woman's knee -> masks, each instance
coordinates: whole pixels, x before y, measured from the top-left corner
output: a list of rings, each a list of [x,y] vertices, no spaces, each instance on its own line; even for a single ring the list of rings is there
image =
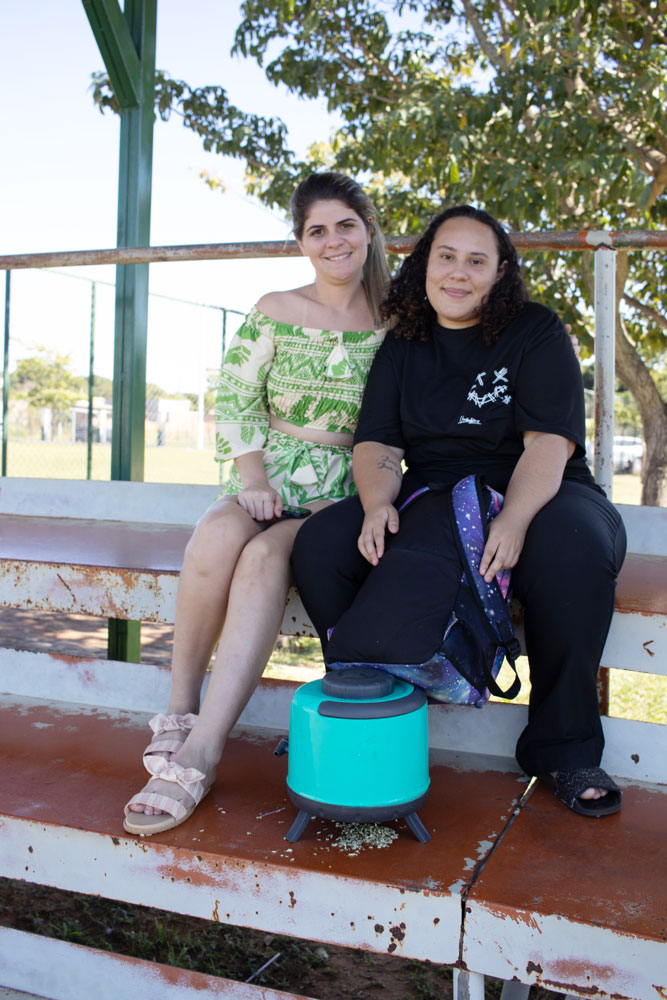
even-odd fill
[[[550,565],[564,565],[572,569],[579,566],[615,575],[620,569],[625,549],[625,531],[617,511],[602,494],[580,485],[565,483],[557,496],[538,512],[529,527],[522,556],[542,562],[544,568]]]
[[[292,546],[292,537],[280,532],[267,529],[249,539],[242,549],[238,559],[236,573],[249,573],[259,581],[263,575],[272,574],[289,566],[290,554]]]
[[[235,562],[248,542],[259,530],[250,517],[237,505],[226,502],[215,505],[204,513],[198,522],[185,550],[184,568],[190,568],[201,573],[207,573],[213,571],[226,561]]]
[[[625,551],[625,531],[616,510],[603,496],[581,486],[584,496],[556,498],[536,515],[528,530],[523,550],[512,575],[513,594],[527,606],[560,608],[572,616],[593,615],[593,608],[598,608],[605,619],[608,605],[613,603],[615,581],[622,564]]]

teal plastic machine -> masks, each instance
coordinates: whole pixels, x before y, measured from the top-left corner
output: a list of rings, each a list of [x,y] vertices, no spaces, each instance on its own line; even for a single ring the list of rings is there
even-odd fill
[[[300,811],[285,838],[292,842],[298,840],[312,816],[352,822],[380,822],[402,817],[420,842],[427,842],[431,837],[417,814],[429,790],[427,704],[424,692],[410,684],[374,669],[352,668],[347,670],[328,672],[323,679],[310,682],[297,689],[291,704],[287,785],[289,796]]]

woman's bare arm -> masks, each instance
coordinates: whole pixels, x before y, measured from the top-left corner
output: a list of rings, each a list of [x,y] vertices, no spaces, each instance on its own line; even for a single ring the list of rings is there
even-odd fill
[[[404,453],[402,449],[375,442],[363,442],[355,446],[353,453],[353,470],[355,482],[365,514],[358,545],[360,552],[375,567],[384,554],[386,530],[394,535],[399,529],[399,517],[393,503],[399,492],[402,481],[401,461]]]
[[[524,451],[516,465],[506,492],[503,509],[491,523],[487,542],[480,565],[480,572],[489,583],[500,570],[516,565],[523,547],[526,531],[535,514],[550,500],[554,497],[560,487],[565,466],[575,449],[575,443],[561,436],[538,432],[525,432],[524,437]]]

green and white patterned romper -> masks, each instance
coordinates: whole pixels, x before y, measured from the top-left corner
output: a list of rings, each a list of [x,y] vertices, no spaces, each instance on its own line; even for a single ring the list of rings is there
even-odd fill
[[[217,388],[216,409],[216,460],[224,462],[261,449],[269,482],[281,495],[284,503],[298,505],[323,498],[340,499],[356,493],[352,477],[352,449],[348,446],[325,445],[304,441],[269,427],[270,413],[303,429],[352,434],[356,427],[364,387],[373,358],[385,335],[384,329],[359,332],[339,332],[294,326],[269,319],[253,307],[226,352]],[[240,478],[233,464],[218,496],[234,495],[243,488]]]

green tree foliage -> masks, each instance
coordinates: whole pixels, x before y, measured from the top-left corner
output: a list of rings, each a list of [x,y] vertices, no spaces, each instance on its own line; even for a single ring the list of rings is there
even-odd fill
[[[205,145],[247,158],[249,190],[268,204],[286,206],[296,180],[314,168],[335,167],[363,179],[380,208],[388,233],[416,233],[442,204],[469,201],[484,206],[516,230],[667,229],[667,8],[662,0],[316,0],[245,0],[234,50],[263,64],[267,77],[304,98],[324,97],[343,123],[328,141],[313,145],[305,162],[298,162],[285,145],[285,132],[274,131],[275,144],[258,140],[257,121],[248,126],[254,138],[249,156],[220,122],[217,109],[192,127],[206,136]],[[618,253],[617,374],[636,400],[646,439],[643,502],[667,504],[667,408],[653,369],[665,352],[667,321],[667,255],[657,251]],[[551,305],[574,327],[586,354],[592,350],[592,257],[590,253],[526,254],[524,265],[533,296]],[[163,79],[157,100],[162,116],[177,105],[179,85]]]
[[[111,400],[112,396],[112,380],[103,376],[94,375],[93,380],[93,396]],[[89,381],[87,376],[73,376],[73,386],[76,387],[78,400],[87,400],[89,392]]]
[[[93,382],[93,395],[111,400],[113,391],[113,384],[111,379],[98,375],[94,375]],[[87,398],[87,379],[85,379],[86,389],[83,394],[83,398]]]
[[[272,167],[284,167],[290,163],[292,158],[286,147],[287,129],[279,119],[247,114],[229,102],[225,90],[219,86],[192,88],[185,82],[171,79],[163,71],[156,71],[155,113],[165,122],[173,115],[181,118],[183,125],[192,130],[201,138],[205,150],[244,159],[250,169],[266,170]],[[109,110],[119,113],[118,104],[106,73],[93,73],[92,78],[93,99],[102,112]],[[211,186],[221,186],[212,181]]]
[[[11,393],[17,398],[26,398],[32,406],[50,410],[55,422],[61,422],[69,413],[71,408],[81,397],[80,381],[70,370],[70,356],[54,352],[43,346],[35,347],[37,353],[32,357],[19,360],[11,377]]]

